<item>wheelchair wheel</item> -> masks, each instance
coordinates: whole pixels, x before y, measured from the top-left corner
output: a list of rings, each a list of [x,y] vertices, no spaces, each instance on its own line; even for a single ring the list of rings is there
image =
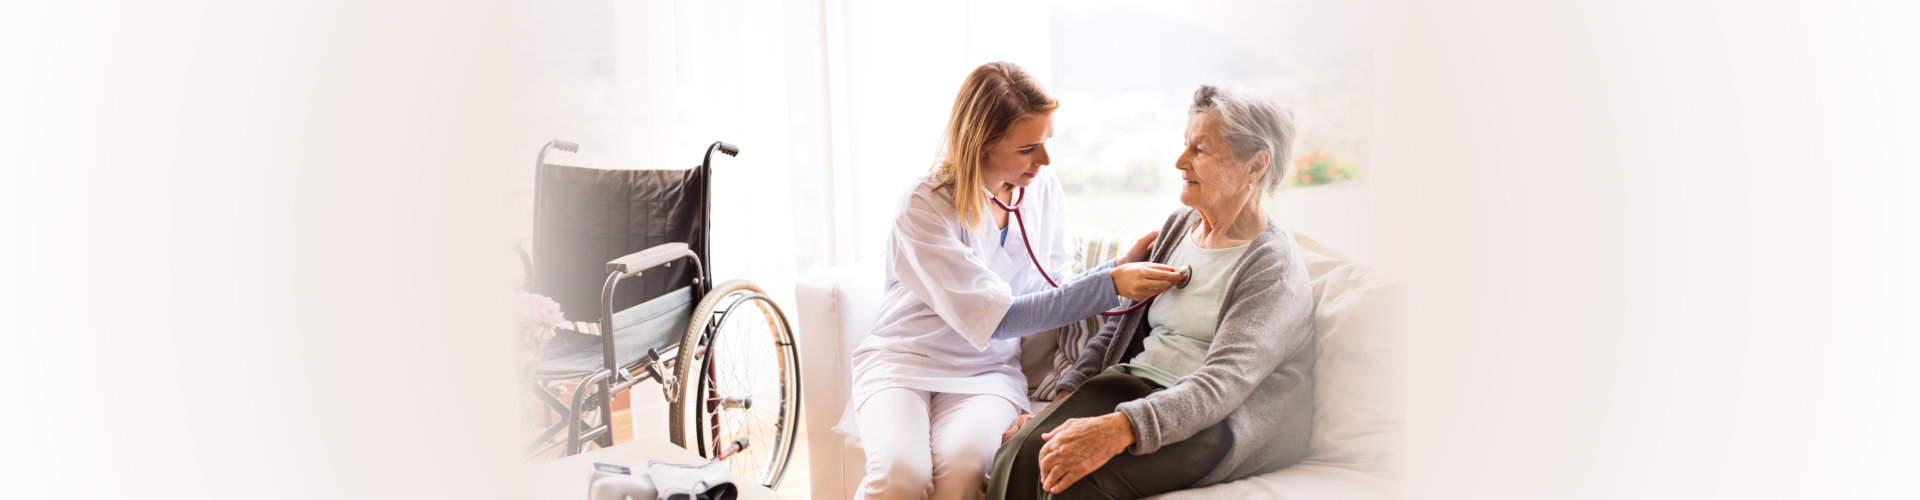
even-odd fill
[[[789,324],[779,308],[756,284],[743,280],[730,280],[711,290],[697,307],[679,349],[674,369],[679,388],[670,410],[671,433],[674,443],[711,459],[744,438],[746,446],[723,460],[738,480],[750,479],[768,487],[776,487],[784,475],[797,433],[800,384],[798,358]]]

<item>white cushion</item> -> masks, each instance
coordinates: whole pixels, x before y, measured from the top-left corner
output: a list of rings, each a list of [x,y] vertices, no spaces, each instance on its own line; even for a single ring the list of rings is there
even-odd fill
[[[811,496],[817,498],[850,498],[862,475],[864,458],[858,449],[832,429],[839,420],[850,397],[851,385],[850,354],[871,329],[882,302],[884,275],[879,264],[858,264],[818,270],[802,279],[796,286],[797,347],[801,358],[803,426],[808,440]]]
[[[1400,489],[1398,482],[1349,469],[1330,465],[1301,464],[1270,473],[1202,488],[1177,491],[1149,497],[1149,500],[1269,499],[1274,500],[1367,500],[1399,498]]]
[[[1316,408],[1308,455],[1302,463],[1338,466],[1383,477],[1399,477],[1393,466],[1399,438],[1398,371],[1401,342],[1396,337],[1393,313],[1395,290],[1377,271],[1352,262],[1315,241],[1296,233],[1294,237],[1309,274],[1316,302],[1315,321],[1318,356],[1314,371]]]

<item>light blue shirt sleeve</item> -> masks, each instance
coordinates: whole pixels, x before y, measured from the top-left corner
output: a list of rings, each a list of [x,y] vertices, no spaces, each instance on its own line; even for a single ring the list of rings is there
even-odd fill
[[[1060,287],[1015,297],[1007,313],[1002,319],[991,338],[1000,340],[1011,339],[1049,330],[1086,318],[1119,305],[1120,299],[1113,284],[1112,271],[1115,261],[1109,260],[1097,267],[1074,277]]]

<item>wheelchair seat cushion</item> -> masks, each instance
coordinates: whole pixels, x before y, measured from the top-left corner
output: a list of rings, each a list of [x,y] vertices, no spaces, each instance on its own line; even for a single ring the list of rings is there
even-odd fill
[[[692,287],[683,287],[614,314],[612,324],[618,367],[630,366],[641,359],[648,348],[665,349],[680,342],[689,324],[695,306]],[[580,377],[604,369],[603,344],[600,336],[561,329],[547,344],[535,376],[544,379]]]

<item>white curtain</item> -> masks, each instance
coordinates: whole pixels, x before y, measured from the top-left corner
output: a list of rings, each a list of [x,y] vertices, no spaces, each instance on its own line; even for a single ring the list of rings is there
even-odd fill
[[[522,5],[514,18],[524,20],[514,52],[517,80],[527,87],[515,111],[525,118],[514,130],[527,155],[517,200],[519,207],[531,207],[531,164],[538,146],[551,138],[580,142],[579,155],[551,154],[552,161],[601,168],[684,168],[697,164],[707,143],[722,139],[743,148],[740,157],[715,159],[712,268],[716,279],[747,278],[759,283],[778,299],[789,304],[794,277],[819,267],[878,258],[895,204],[913,178],[926,172],[935,157],[940,131],[954,95],[967,72],[980,63],[1004,59],[1022,65],[1047,83],[1051,78],[1047,4],[998,0],[920,4],[823,0],[815,2],[650,0],[646,1],[582,0],[555,4]],[[530,208],[518,211],[520,234],[528,233]]]
[[[936,157],[943,126],[962,81],[973,68],[988,61],[1010,61],[1023,67],[1047,86],[1052,82],[1049,8],[1046,3],[987,0],[936,3],[826,1],[831,112],[833,119],[834,180],[835,262],[844,263],[879,259],[896,205],[915,178],[926,173]]]

